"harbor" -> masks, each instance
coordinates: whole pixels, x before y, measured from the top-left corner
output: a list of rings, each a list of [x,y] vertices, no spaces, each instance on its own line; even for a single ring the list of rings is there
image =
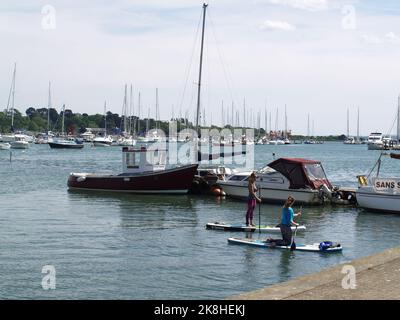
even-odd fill
[[[296,243],[311,243],[330,240],[340,242],[343,247],[342,252],[329,254],[287,251],[232,245],[227,242],[228,237],[244,237],[246,233],[207,230],[205,226],[208,222],[243,223],[247,206],[245,201],[222,197],[199,195],[134,195],[121,193],[68,191],[67,182],[70,172],[118,172],[121,168],[121,148],[84,148],[80,150],[56,150],[44,145],[33,145],[28,150],[13,150],[13,159],[9,161],[8,151],[0,153],[2,185],[0,199],[2,203],[0,232],[2,247],[1,271],[4,276],[0,292],[1,298],[62,299],[223,299],[272,285],[385,250],[400,243],[399,229],[400,223],[399,215],[372,212],[355,207],[328,204],[323,206],[303,206],[303,214],[299,222],[307,228],[304,232],[297,232]],[[255,167],[261,167],[279,157],[298,157],[318,159],[323,163],[327,176],[334,185],[357,187],[357,175],[369,173],[381,152],[368,150],[362,145],[347,146],[342,143],[325,143],[316,145],[255,146]],[[256,224],[274,225],[279,224],[281,205],[262,203],[254,212]],[[44,291],[40,285],[42,265],[54,265],[57,271],[57,290]],[[394,160],[393,165],[385,167],[385,174],[392,176],[398,171],[398,163]],[[268,234],[255,232],[250,236],[254,239],[265,239]],[[294,208],[297,212],[301,207],[295,204]]]
[[[195,0],[168,4],[134,1],[79,6],[62,3],[40,7],[30,4],[2,12],[15,39],[4,30],[9,49],[2,52],[0,91],[5,103],[0,111],[0,274],[0,299],[37,300],[279,300],[400,299],[398,268],[400,264],[400,97],[394,70],[400,36],[383,29],[379,19],[371,20],[372,6],[335,4],[331,1],[261,1],[238,7],[225,3],[199,3]],[[357,25],[358,14],[370,23]],[[377,17],[383,19],[387,16],[377,9]]]

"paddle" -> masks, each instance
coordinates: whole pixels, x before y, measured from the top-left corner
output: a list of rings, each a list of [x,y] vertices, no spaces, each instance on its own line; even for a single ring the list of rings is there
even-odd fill
[[[296,249],[296,245],[294,239],[295,241],[295,237],[297,232],[297,224],[295,230],[293,237],[292,235],[291,247],[290,245],[290,251],[294,251]]]
[[[297,231],[297,226],[298,228],[297,224],[295,230],[293,237],[292,235],[291,247],[290,245],[290,250],[293,251],[296,249],[295,238]],[[302,212],[302,207],[301,205],[300,212]]]
[[[261,228],[260,230],[261,226],[261,202],[259,204],[259,233],[261,233]],[[261,188],[261,186],[259,189],[259,197],[261,201]]]

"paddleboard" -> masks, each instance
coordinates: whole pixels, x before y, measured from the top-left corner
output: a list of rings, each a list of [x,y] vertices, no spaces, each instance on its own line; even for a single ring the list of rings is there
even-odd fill
[[[215,230],[232,231],[253,232],[258,232],[258,231],[270,233],[279,233],[281,232],[279,227],[273,226],[261,226],[260,228],[257,226],[251,227],[244,224],[226,224],[223,222],[215,222],[213,223],[207,223],[206,225],[206,229]],[[305,231],[306,227],[304,225],[296,227],[298,232]],[[295,231],[296,226],[292,226],[292,231]]]
[[[273,246],[265,241],[264,240],[252,239],[237,238],[231,237],[232,238],[228,238],[228,243],[235,244],[239,244],[255,246],[259,247],[272,248],[283,249],[290,250],[290,246]],[[325,248],[323,251],[320,247],[320,243],[308,244],[310,245],[304,244],[297,244],[296,242],[296,251],[322,252],[337,252],[342,250],[342,246],[338,243],[336,247],[331,247]]]

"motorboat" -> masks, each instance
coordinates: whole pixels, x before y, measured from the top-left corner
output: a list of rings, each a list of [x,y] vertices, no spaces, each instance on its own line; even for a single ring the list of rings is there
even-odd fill
[[[283,203],[290,194],[295,198],[297,203],[312,204],[321,204],[325,201],[330,200],[332,196],[333,187],[327,178],[324,170],[320,161],[311,160],[300,158],[279,158],[262,168],[256,172],[257,176],[256,184],[261,198],[264,202]],[[252,171],[240,172],[231,175],[225,180],[218,180],[217,182],[228,196],[244,199],[248,197],[248,180]]]
[[[7,150],[11,148],[11,144],[7,142],[1,142],[0,145],[0,150]]]
[[[119,146],[134,146],[136,144],[136,140],[133,137],[129,136],[123,137],[123,136],[119,138],[118,141],[117,140]]]
[[[29,144],[25,139],[25,135],[19,134],[15,134],[15,140],[10,142],[11,148],[16,149],[25,149],[29,148]]]
[[[112,137],[109,135],[106,135],[102,136],[98,136],[93,139],[93,145],[97,147],[108,147],[112,145],[113,141]]]
[[[80,149],[84,147],[84,145],[82,142],[78,141],[73,137],[69,137],[65,138],[58,138],[53,140],[53,141],[47,143],[49,144],[50,148],[57,149]]]
[[[372,132],[368,137],[367,143],[368,149],[369,150],[383,150],[384,148],[383,134],[379,132]]]
[[[383,157],[400,160],[400,153],[381,153],[381,154],[372,170],[367,176],[363,175],[358,176],[359,187],[356,192],[356,197],[358,205],[361,208],[374,211],[400,213],[400,177],[390,177],[386,178],[380,177],[381,162]],[[376,176],[371,176],[375,169],[376,167]]]
[[[94,137],[95,139],[95,134],[94,134],[89,130],[85,132],[80,135],[82,138],[84,142],[93,142]]]
[[[68,180],[68,186],[70,190],[82,190],[105,191],[132,193],[151,193],[182,194],[187,193],[192,184],[193,178],[197,170],[198,164],[192,164],[166,169],[166,150],[152,149],[148,149],[143,146],[141,148],[133,147],[122,147],[122,173],[118,174],[84,173],[71,173]]]

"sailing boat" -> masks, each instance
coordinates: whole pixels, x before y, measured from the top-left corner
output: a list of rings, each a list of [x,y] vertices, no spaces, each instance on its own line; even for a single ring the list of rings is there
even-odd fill
[[[132,146],[136,144],[136,140],[134,140],[132,135],[131,134],[131,123],[129,123],[129,129],[128,126],[128,119],[127,112],[128,114],[127,91],[127,85],[125,84],[124,102],[123,103],[121,122],[121,129],[123,128],[121,135],[116,143],[120,146]],[[130,91],[130,111],[131,113],[132,105],[132,86],[131,84]]]
[[[113,141],[111,137],[112,136],[107,135],[106,112],[106,103],[105,101],[104,108],[104,119],[105,125],[104,132],[104,136],[96,136],[98,137],[94,138],[93,143],[94,146],[106,147],[111,146],[111,145]]]
[[[29,144],[26,140],[26,136],[23,134],[14,134],[14,112],[15,96],[16,74],[16,64],[15,62],[14,67],[12,82],[10,90],[10,94],[9,99],[9,101],[11,96],[11,130],[12,134],[4,136],[3,137],[3,142],[9,142],[10,144],[10,148],[17,149],[25,149],[29,148]],[[9,146],[5,145],[5,149]],[[7,107],[7,111],[9,109],[8,108],[9,104]]]
[[[15,86],[16,68],[16,64],[15,62],[13,73],[11,85],[8,99],[7,108],[7,113],[8,113],[10,105],[10,99],[11,101],[11,134],[3,135],[1,141],[2,139],[2,142],[10,143],[14,141],[15,141],[14,126],[14,108],[15,90]]]
[[[84,145],[82,142],[78,142],[75,138],[71,137],[65,137],[64,132],[64,125],[65,109],[65,105],[63,105],[62,129],[61,136],[61,137],[48,142],[50,148],[61,149],[80,149],[84,147]]]

